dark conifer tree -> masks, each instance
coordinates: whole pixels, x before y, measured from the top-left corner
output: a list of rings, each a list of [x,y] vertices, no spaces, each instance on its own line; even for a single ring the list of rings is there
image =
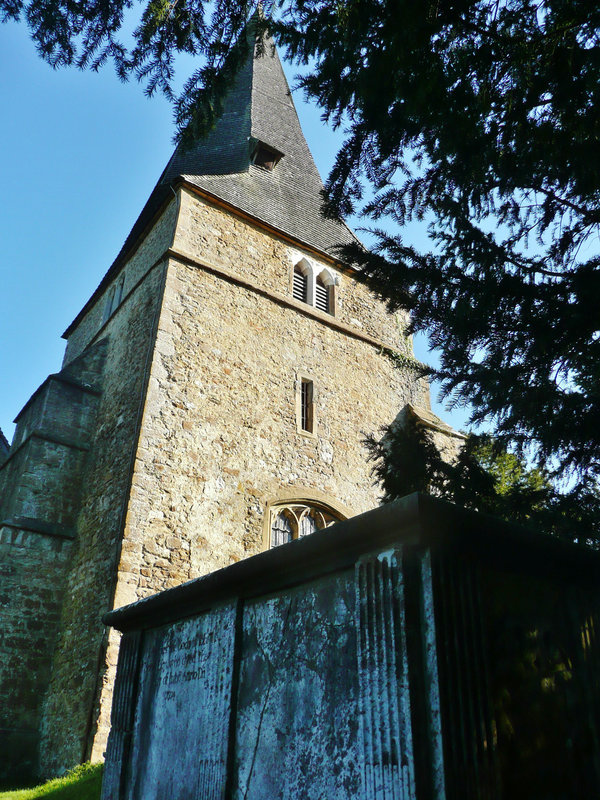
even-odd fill
[[[415,491],[430,493],[469,509],[490,514],[572,541],[597,547],[600,540],[600,492],[587,488],[575,488],[566,493],[558,492],[545,471],[529,466],[489,436],[468,436],[456,459],[451,462],[444,461],[430,431],[417,419],[403,413],[394,423],[382,429],[379,437],[372,434],[365,437],[364,442],[373,463],[372,474],[382,490],[381,500],[386,504]]]
[[[372,434],[365,436],[364,443],[369,454],[368,460],[374,462],[372,472],[376,483],[382,487],[382,502],[390,502],[413,492],[424,492],[442,496],[448,477],[448,467],[443,461],[430,433],[425,427],[418,425],[407,415],[403,415],[400,419],[381,430],[379,438]]]
[[[600,291],[599,229],[600,215],[600,10],[596,3],[511,1],[428,4],[350,2],[339,19],[337,42],[330,41],[332,5],[324,3],[309,21],[307,6],[298,26],[310,34],[293,52],[319,59],[304,83],[334,121],[349,119],[349,133],[328,183],[331,210],[348,213],[360,207],[366,184],[376,193],[366,206],[371,217],[396,222],[398,234],[380,233],[376,253],[355,250],[349,254],[361,267],[366,280],[393,308],[409,308],[416,330],[426,330],[441,353],[440,374],[447,392],[474,405],[474,421],[494,420],[497,436],[533,452],[549,467],[595,477],[600,467],[600,327],[596,299]],[[421,253],[403,243],[401,226],[415,218],[430,219],[431,251]]]

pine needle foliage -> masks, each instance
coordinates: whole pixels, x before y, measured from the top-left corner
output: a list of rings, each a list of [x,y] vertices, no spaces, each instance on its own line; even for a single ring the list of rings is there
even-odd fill
[[[360,266],[363,278],[394,309],[409,309],[414,330],[425,330],[442,355],[438,375],[448,398],[474,407],[472,422],[493,422],[495,438],[533,456],[557,475],[575,476],[589,487],[600,473],[600,247],[600,6],[590,0],[350,0],[247,0],[145,0],[91,0],[82,4],[59,0],[0,0],[0,20],[26,20],[41,56],[54,65],[97,69],[111,60],[122,78],[137,76],[148,94],[160,91],[173,100],[180,138],[187,142],[210,128],[221,110],[223,96],[250,49],[244,26],[252,16],[256,38],[267,29],[292,59],[306,68],[300,83],[334,125],[343,125],[347,135],[327,182],[327,214],[346,214],[361,211],[372,219],[378,244],[371,253],[352,247],[343,254]],[[198,56],[198,67],[177,98],[173,90],[176,55],[182,52]],[[428,221],[431,246],[421,251],[402,240],[402,226],[414,219]],[[131,44],[122,33],[138,15]]]
[[[298,24],[311,32],[295,52],[318,59],[304,85],[334,122],[346,121],[348,134],[327,184],[331,213],[361,210],[366,186],[375,194],[363,210],[374,219],[396,224],[399,234],[378,231],[378,245],[372,254],[356,248],[345,254],[361,265],[364,277],[392,309],[410,309],[415,330],[426,330],[441,353],[440,377],[445,391],[456,403],[471,402],[474,422],[494,421],[496,437],[532,453],[558,473],[595,477],[600,468],[600,326],[596,299],[600,291],[599,229],[600,217],[600,7],[588,2],[510,0],[506,2],[347,3],[337,22],[338,41],[330,42],[332,4],[321,4]],[[402,226],[415,219],[430,220],[431,250],[422,253],[402,242]]]
[[[381,499],[386,503],[418,491],[445,498],[465,508],[495,515],[507,520],[535,528],[541,532],[557,535],[564,539],[597,547],[600,542],[600,492],[590,487],[574,488],[565,494],[558,491],[548,474],[539,468],[529,466],[488,435],[469,435],[460,450],[457,458],[451,462],[445,461],[435,443],[431,431],[412,416],[401,414],[394,423],[381,429],[379,437],[371,434],[364,438],[369,460],[373,462],[372,473],[382,492]]]
[[[373,434],[366,436],[363,442],[369,454],[368,460],[374,462],[372,472],[376,484],[380,484],[382,491],[382,502],[387,503],[413,492],[425,492],[438,495],[445,493],[445,488],[448,478],[448,466],[443,461],[430,433],[424,427],[412,424],[407,419],[383,428],[379,439]]]

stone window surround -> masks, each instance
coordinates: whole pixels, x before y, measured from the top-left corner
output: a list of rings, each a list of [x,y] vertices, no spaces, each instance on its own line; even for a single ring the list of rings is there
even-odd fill
[[[299,260],[295,260],[291,267],[290,274],[290,292],[293,296],[293,287],[294,271],[299,270],[307,278],[307,295],[306,304],[312,307],[316,307],[316,283],[318,277],[328,289],[329,296],[328,311],[322,313],[327,313],[335,317],[338,300],[337,295],[337,288],[339,284],[339,277],[330,271],[327,267],[313,263],[303,255]]]
[[[282,488],[274,498],[267,500],[264,511],[263,528],[263,550],[269,550],[271,546],[271,527],[274,516],[282,508],[295,505],[302,505],[313,506],[343,520],[353,517],[357,512],[346,506],[333,496],[317,489],[300,485]]]
[[[296,430],[299,435],[313,439],[317,438],[318,422],[317,408],[318,406],[318,390],[314,377],[310,374],[302,372],[296,372],[294,384],[295,394]],[[304,429],[302,425],[302,393],[303,383],[308,383],[312,384],[312,389],[310,401],[309,417],[311,421],[311,430]]]

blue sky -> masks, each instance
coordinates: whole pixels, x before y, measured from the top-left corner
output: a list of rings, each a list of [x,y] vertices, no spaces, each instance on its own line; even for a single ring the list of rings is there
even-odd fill
[[[9,440],[13,437],[13,418],[47,375],[60,369],[65,345],[61,335],[86,301],[117,254],[171,154],[173,131],[171,107],[162,97],[146,98],[138,82],[120,83],[109,66],[98,73],[70,69],[54,70],[39,58],[23,24],[0,24],[0,162],[0,244],[2,255],[0,273],[0,426]],[[294,97],[306,138],[323,177],[327,174],[341,140],[340,135],[324,128],[318,111],[295,93]],[[435,402],[433,408],[456,428],[465,426],[465,412],[447,413]],[[416,343],[417,357],[430,360],[423,340]],[[295,69],[285,66],[290,81]]]

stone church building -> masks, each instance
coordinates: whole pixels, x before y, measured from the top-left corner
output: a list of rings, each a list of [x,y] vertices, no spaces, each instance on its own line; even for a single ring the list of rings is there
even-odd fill
[[[49,376],[18,414],[15,435],[0,472],[0,780],[32,773],[55,774],[86,759],[101,760],[105,748],[119,641],[101,622],[103,613],[374,507],[379,501],[361,440],[394,419],[408,405],[432,427],[449,430],[430,413],[427,382],[411,367],[412,349],[404,315],[391,315],[336,256],[336,245],[355,239],[345,224],[321,217],[321,180],[305,141],[278,56],[268,45],[264,56],[248,59],[227,99],[224,114],[211,134],[189,151],[176,150],[111,268],[64,334],[66,350],[61,370]],[[401,369],[385,354],[390,350],[406,356]]]

